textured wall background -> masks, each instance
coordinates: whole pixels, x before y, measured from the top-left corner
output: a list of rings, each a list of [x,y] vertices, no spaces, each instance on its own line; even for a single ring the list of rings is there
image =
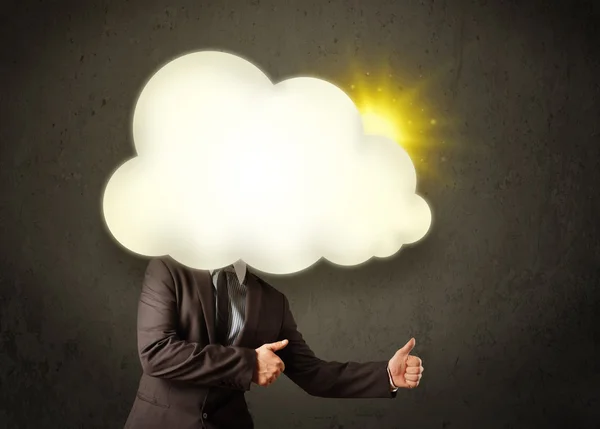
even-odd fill
[[[122,428],[141,374],[135,347],[136,304],[146,260],[126,253],[110,239],[101,220],[100,194],[111,171],[133,153],[130,125],[135,100],[146,79],[164,62],[192,50],[215,48],[232,51],[251,59],[276,80],[299,74],[316,75],[347,88],[351,66],[366,71],[389,65],[401,86],[412,88],[424,83],[418,97],[449,123],[430,134],[418,165],[419,189],[435,210],[434,226],[425,240],[385,261],[371,261],[355,268],[342,268],[323,262],[293,277],[264,276],[289,296],[301,330],[319,357],[336,360],[386,359],[414,335],[427,372],[419,390],[401,392],[396,400],[329,400],[309,397],[284,377],[267,389],[255,388],[247,395],[259,428],[592,428],[600,422],[600,368],[593,344],[599,342],[600,246],[598,221],[600,72],[597,31],[600,7],[591,1],[551,2],[424,1],[260,0],[189,1],[113,0],[34,2],[2,1],[0,80],[1,84],[0,251],[0,428]]]

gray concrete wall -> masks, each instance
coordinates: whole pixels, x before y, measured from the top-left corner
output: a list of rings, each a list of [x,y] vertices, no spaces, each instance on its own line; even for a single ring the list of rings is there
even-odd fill
[[[336,360],[387,359],[413,335],[427,371],[419,389],[400,392],[396,400],[328,400],[309,397],[284,377],[268,389],[252,389],[248,397],[258,428],[574,428],[593,427],[598,421],[599,364],[593,353],[598,334],[600,243],[598,236],[599,85],[598,5],[590,2],[395,1],[182,1],[178,2],[97,0],[82,2],[2,2],[0,81],[0,238],[0,428],[121,428],[134,397],[141,370],[136,353],[135,328],[137,299],[146,262],[115,245],[103,225],[99,203],[103,187],[111,171],[133,153],[130,125],[135,100],[146,79],[162,64],[188,51],[216,48],[235,52],[252,60],[276,80],[301,73],[318,76],[348,89],[354,71],[392,70],[397,92],[418,88],[418,99],[440,122],[427,130],[415,154],[420,189],[434,209],[434,224],[426,239],[387,260],[375,260],[350,269],[323,262],[295,276],[266,278],[288,295],[302,333],[320,358]]]

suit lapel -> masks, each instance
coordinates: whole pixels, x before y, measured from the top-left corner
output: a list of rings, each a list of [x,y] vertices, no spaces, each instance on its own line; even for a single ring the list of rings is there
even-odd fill
[[[196,290],[202,307],[209,338],[209,343],[216,343],[215,320],[215,309],[214,305],[215,301],[215,294],[210,274],[208,270],[199,270],[196,279]]]
[[[260,315],[262,295],[262,287],[254,275],[247,266],[246,279],[247,290],[246,301],[245,322],[241,332],[239,334],[233,344],[234,346],[243,347],[252,347],[257,331]]]

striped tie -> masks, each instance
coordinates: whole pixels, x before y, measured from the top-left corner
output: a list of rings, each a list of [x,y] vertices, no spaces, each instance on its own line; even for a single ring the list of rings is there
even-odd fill
[[[228,291],[228,273],[223,269],[218,273],[217,288],[217,303],[216,307],[217,311],[216,318],[216,326],[217,342],[223,345],[228,345],[230,314],[230,299]]]

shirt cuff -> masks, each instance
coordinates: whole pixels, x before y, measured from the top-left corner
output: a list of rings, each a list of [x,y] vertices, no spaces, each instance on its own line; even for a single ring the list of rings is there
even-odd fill
[[[390,372],[389,367],[387,367],[388,377],[389,375],[390,388],[392,392],[396,392],[399,388],[394,384],[393,379]]]

